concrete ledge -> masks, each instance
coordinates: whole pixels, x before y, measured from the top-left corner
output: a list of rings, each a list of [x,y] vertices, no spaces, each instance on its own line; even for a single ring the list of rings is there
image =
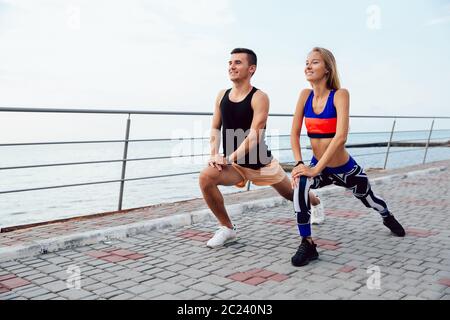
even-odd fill
[[[114,227],[90,231],[42,240],[37,240],[28,245],[12,246],[5,248],[0,248],[0,261],[5,261],[33,256],[70,248],[97,243],[114,239],[124,238],[138,234],[144,234],[153,231],[173,227],[179,227],[192,224],[191,214],[180,214],[172,216]]]
[[[102,229],[84,232],[42,240],[36,240],[29,244],[0,248],[0,262],[34,256],[60,250],[93,244],[114,239],[119,239],[163,229],[180,227],[208,221],[215,221],[215,218],[208,208],[188,213],[181,213],[166,217]],[[250,210],[269,208],[287,204],[291,202],[278,196],[259,200],[240,203],[227,206],[227,211],[231,217],[245,213]],[[404,179],[408,177],[437,173],[447,169],[447,167],[435,167],[427,169],[415,171],[403,174],[397,174],[370,179],[373,185],[385,183],[394,179]],[[326,195],[343,189],[337,186],[330,186],[314,191],[320,196]]]

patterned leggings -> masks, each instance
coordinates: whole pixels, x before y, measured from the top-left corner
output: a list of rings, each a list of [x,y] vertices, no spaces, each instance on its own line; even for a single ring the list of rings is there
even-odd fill
[[[317,189],[332,184],[344,187],[352,192],[354,196],[360,200],[366,207],[371,208],[379,212],[382,217],[387,217],[390,213],[386,203],[381,197],[375,195],[372,190],[367,176],[362,167],[358,165],[351,156],[346,165],[334,168],[326,168],[317,176],[313,178],[309,178],[304,176],[300,177],[298,185],[294,191],[294,209],[296,213],[299,232],[302,237],[306,237],[311,236],[310,213],[311,208],[308,194],[310,189]],[[313,156],[311,163],[312,167],[318,162]]]

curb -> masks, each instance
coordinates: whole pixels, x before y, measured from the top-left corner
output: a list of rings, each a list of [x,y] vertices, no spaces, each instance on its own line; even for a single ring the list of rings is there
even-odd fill
[[[71,248],[98,243],[104,241],[109,241],[115,239],[121,239],[139,234],[143,234],[158,230],[185,226],[207,221],[215,221],[215,218],[208,208],[189,213],[177,214],[171,216],[156,219],[97,230],[84,232],[42,240],[37,240],[30,244],[0,248],[0,262],[24,258]],[[249,210],[269,208],[289,204],[289,201],[279,196],[259,200],[240,203],[227,206],[228,213],[231,217],[243,214]],[[394,179],[400,179],[444,171],[448,167],[436,167],[423,170],[414,171],[402,174],[394,174],[389,176],[374,178],[370,180],[373,185],[383,184]],[[342,189],[342,187],[334,186],[329,186],[314,192],[320,196],[326,195]]]

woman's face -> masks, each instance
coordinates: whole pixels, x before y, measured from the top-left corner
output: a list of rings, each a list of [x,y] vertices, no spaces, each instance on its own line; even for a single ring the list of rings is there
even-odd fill
[[[320,53],[316,51],[312,51],[308,56],[306,61],[305,72],[306,80],[311,82],[315,82],[320,80],[328,75],[328,71],[326,69],[325,63]]]

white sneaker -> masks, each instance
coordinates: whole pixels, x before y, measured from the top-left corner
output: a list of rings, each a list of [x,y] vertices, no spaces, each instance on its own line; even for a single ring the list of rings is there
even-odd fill
[[[312,204],[311,209],[311,224],[320,224],[324,222],[325,218],[324,209],[322,201],[320,200],[321,201],[318,205],[314,206]]]
[[[216,248],[222,246],[226,243],[230,242],[236,239],[237,235],[236,232],[236,228],[231,229],[225,226],[220,226],[218,230],[217,230],[212,238],[208,241],[206,245],[211,248]]]

